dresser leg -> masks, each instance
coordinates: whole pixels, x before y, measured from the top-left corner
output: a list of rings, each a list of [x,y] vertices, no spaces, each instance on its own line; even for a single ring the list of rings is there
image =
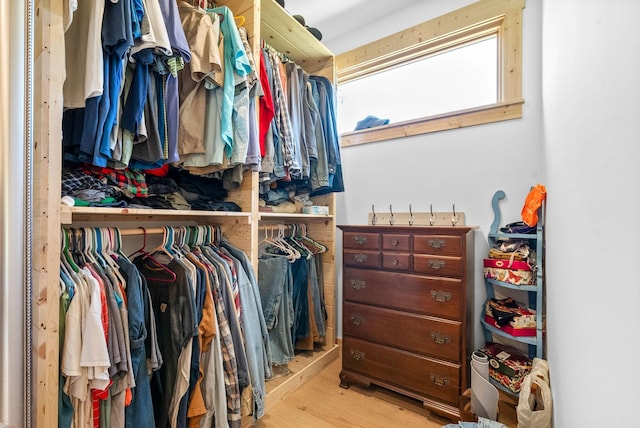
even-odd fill
[[[340,378],[340,387],[347,389],[351,388],[350,387],[350,383],[348,380],[348,376],[346,373],[342,372],[341,372],[339,376]]]

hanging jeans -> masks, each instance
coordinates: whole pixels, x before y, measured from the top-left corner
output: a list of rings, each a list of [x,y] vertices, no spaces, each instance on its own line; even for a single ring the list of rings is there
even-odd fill
[[[290,264],[286,258],[280,257],[260,258],[258,268],[258,282],[263,310],[269,334],[269,345],[271,352],[271,364],[281,365],[289,362],[295,357],[291,332],[293,324],[293,306],[292,302],[293,282],[291,274]]]
[[[311,290],[311,294],[313,303],[313,310],[319,336],[323,337],[326,336],[326,331],[324,319],[324,303],[321,295],[320,288],[322,284],[319,283],[319,277],[317,273],[317,260],[320,260],[318,255],[308,259],[308,268],[309,286]]]
[[[308,288],[308,282],[309,278],[308,271],[308,260],[305,258],[301,258],[293,262],[291,269],[293,277],[293,295],[294,317],[294,323],[292,327],[292,336],[294,340],[307,338],[310,334],[309,313]]]

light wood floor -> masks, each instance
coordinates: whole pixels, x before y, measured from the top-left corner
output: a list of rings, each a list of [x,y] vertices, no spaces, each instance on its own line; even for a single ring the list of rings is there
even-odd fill
[[[417,427],[438,428],[452,422],[432,414],[421,406],[421,402],[411,399],[384,389],[375,387],[365,388],[354,385],[347,389],[339,387],[339,374],[342,360],[338,359],[273,408],[253,426],[257,428],[409,428]],[[500,402],[500,421],[511,428],[515,428],[517,424],[514,409]]]

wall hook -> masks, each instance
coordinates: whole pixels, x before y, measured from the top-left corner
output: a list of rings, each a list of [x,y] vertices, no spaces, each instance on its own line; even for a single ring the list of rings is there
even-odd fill
[[[409,209],[410,215],[409,220],[408,222],[411,227],[413,225],[415,220],[413,214],[412,210],[412,206],[413,205],[409,204]]]
[[[454,226],[457,224],[458,220],[458,218],[456,214],[455,207],[455,203],[453,203],[453,214],[451,219],[453,227]]]
[[[376,225],[377,221],[377,217],[375,211],[373,203],[372,206],[372,216],[371,223],[372,225]]]
[[[392,210],[392,206],[390,203],[390,208],[389,208],[391,217],[390,215],[389,223],[390,225],[394,225],[395,223],[395,218],[394,214]]]
[[[430,226],[433,226],[436,220],[436,219],[433,213],[432,204],[430,204],[430,215],[429,222]]]

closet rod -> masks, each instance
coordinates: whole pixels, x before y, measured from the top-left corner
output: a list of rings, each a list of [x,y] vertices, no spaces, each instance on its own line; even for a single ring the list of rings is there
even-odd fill
[[[143,232],[143,228],[129,229],[121,229],[117,228],[119,231],[121,236],[135,236],[152,235],[165,234],[164,229],[160,228],[145,228]],[[173,226],[175,229],[181,226]],[[191,227],[190,225],[185,227]]]
[[[123,236],[129,236],[157,234],[164,234],[166,231],[162,228],[144,228],[144,232],[142,228],[135,229],[119,229],[120,235]]]
[[[278,224],[259,226],[259,230],[261,231],[266,230],[272,230],[276,229],[280,226],[289,227],[287,226],[303,224],[305,223],[280,223]]]

